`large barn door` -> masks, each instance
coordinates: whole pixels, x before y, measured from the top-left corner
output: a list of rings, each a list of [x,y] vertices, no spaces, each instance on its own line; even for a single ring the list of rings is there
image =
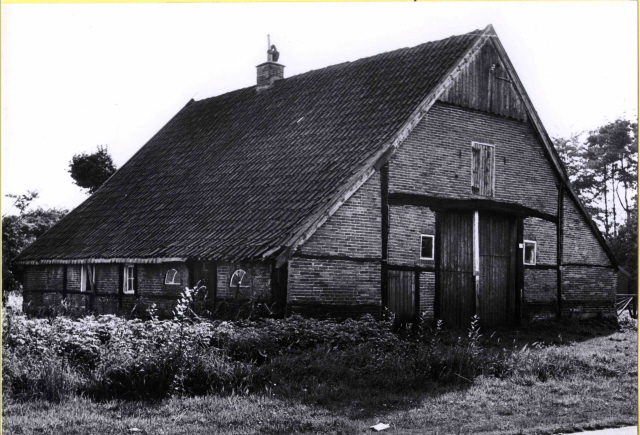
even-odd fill
[[[439,212],[437,217],[439,230],[439,253],[440,257],[439,266],[439,316],[447,326],[465,328],[469,326],[472,317],[475,313],[475,282],[473,274],[473,212]]]
[[[416,300],[415,287],[415,277],[413,271],[408,271],[388,270],[388,277],[389,281],[388,290],[388,304],[389,310],[395,314],[395,322],[401,324],[414,320]]]
[[[494,326],[510,324],[515,320],[515,281],[516,225],[515,219],[507,216],[488,214],[480,212],[479,217],[479,266],[480,271],[479,278],[479,307],[478,312],[483,326]]]

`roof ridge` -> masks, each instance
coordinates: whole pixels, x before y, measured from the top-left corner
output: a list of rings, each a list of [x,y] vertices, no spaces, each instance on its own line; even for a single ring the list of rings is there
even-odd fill
[[[357,63],[373,62],[389,55],[399,53],[403,51],[415,50],[421,48],[426,48],[425,46],[450,40],[454,38],[459,38],[467,36],[476,36],[482,34],[486,29],[477,29],[463,34],[453,35],[437,40],[427,41],[411,47],[404,47],[379,53],[377,54],[335,64],[316,69],[309,70],[292,76],[281,79],[281,81],[291,81],[295,79],[305,78],[309,75],[340,68]],[[253,85],[247,87],[239,88],[221,94],[193,101],[199,103],[214,99],[250,89],[255,89],[257,85]]]

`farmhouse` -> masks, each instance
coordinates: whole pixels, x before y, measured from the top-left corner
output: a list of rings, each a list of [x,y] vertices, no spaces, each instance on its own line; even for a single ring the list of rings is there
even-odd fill
[[[207,301],[213,306],[249,298],[261,298],[287,311],[318,315],[353,316],[368,312],[378,316],[387,309],[408,320],[421,311],[452,326],[466,326],[475,313],[489,326],[554,317],[614,316],[617,263],[571,186],[566,172],[492,25],[481,30],[285,78],[276,49],[268,51],[268,61],[257,66],[257,85],[188,104],[99,189],[18,257],[25,266],[24,310],[32,315],[63,301],[100,313],[129,313],[154,304],[169,313],[182,289],[202,281],[207,287]]]

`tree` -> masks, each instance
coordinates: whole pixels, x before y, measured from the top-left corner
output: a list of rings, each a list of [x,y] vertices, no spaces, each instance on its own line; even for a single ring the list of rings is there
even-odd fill
[[[624,224],[626,218],[637,206],[637,122],[619,119],[589,133],[584,142],[580,142],[580,134],[565,138],[554,139],[554,144],[564,162],[573,186],[593,218],[601,227],[605,236],[610,239],[618,234],[619,227]]]
[[[73,179],[75,184],[84,189],[87,189],[87,194],[93,194],[117,169],[111,157],[108,152],[107,146],[97,145],[97,151],[91,154],[83,153],[74,155],[70,162],[68,171]]]
[[[554,139],[554,144],[564,162],[573,185],[583,203],[603,232],[613,253],[620,264],[631,273],[634,282],[637,276],[638,220],[638,153],[637,122],[619,119],[591,132],[581,141],[580,134],[565,138]]]
[[[2,292],[3,306],[6,301],[7,293],[13,290],[20,290],[22,281],[22,267],[14,264],[15,257],[24,249],[67,214],[67,209],[46,209],[39,207],[34,210],[27,210],[31,202],[38,197],[38,191],[30,191],[25,194],[19,195],[5,195],[15,200],[14,205],[19,211],[19,215],[2,215]]]

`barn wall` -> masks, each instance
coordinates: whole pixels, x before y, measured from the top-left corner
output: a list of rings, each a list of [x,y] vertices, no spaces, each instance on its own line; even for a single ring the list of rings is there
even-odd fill
[[[536,264],[541,265],[557,265],[557,226],[555,223],[536,218],[526,218],[523,222],[523,240],[536,241]]]
[[[184,263],[165,263],[161,264],[138,264],[138,295],[123,294],[119,299],[119,264],[96,264],[96,294],[91,297],[91,292],[78,293],[80,288],[81,265],[67,265],[67,290],[66,305],[68,309],[89,311],[91,304],[90,298],[93,297],[93,313],[98,314],[119,314],[146,315],[148,308],[154,303],[159,315],[170,316],[180,294],[188,283],[189,271]],[[49,265],[45,266],[25,266],[25,274],[23,310],[30,315],[43,314],[45,310],[59,307],[63,299],[63,265]],[[165,272],[173,268],[180,272],[181,284],[164,285]]]
[[[220,301],[229,301],[240,302],[248,300],[252,298],[260,298],[268,301],[270,294],[271,265],[267,263],[237,263],[219,262],[217,266],[217,299]],[[250,282],[249,287],[231,288],[230,283],[233,273],[240,268],[250,275]]]
[[[380,314],[381,298],[380,292],[381,284],[381,198],[380,175],[376,172],[351,198],[330,217],[306,243],[299,248],[289,263],[288,300],[287,305],[292,312],[323,316],[355,316],[365,313]]]
[[[530,321],[535,320],[555,318],[557,315],[557,270],[553,269],[544,270],[534,269],[525,269],[524,276],[523,315],[524,320]]]
[[[436,103],[403,143],[389,163],[389,191],[462,199],[484,198],[471,192],[471,179],[472,141],[495,144],[495,191],[494,200],[519,204],[546,213],[555,215],[557,211],[557,195],[556,178],[551,165],[545,157],[542,144],[538,140],[529,123],[442,103]]]
[[[594,265],[609,266],[610,262],[604,250],[593,233],[586,219],[579,211],[573,200],[566,194],[564,202],[564,238],[563,263],[580,263]]]
[[[309,240],[298,249],[299,253],[309,255],[320,255],[345,256],[361,258],[381,258],[381,211],[380,178],[379,173],[375,173],[355,194],[343,205],[311,236]]]
[[[388,260],[389,264],[426,267],[435,265],[434,260],[423,260],[420,258],[421,250],[421,235],[435,235],[435,213],[426,207],[403,205],[405,206],[389,206],[389,227]]]
[[[575,267],[567,266],[563,268],[562,299],[563,317],[569,318],[576,317],[580,318],[597,316],[616,317],[615,301],[617,278],[617,271],[611,268],[591,267]]]
[[[323,259],[314,259],[294,257],[289,264],[288,305],[292,312],[314,315],[341,316],[355,316],[366,313],[370,313],[376,316],[380,314],[381,300],[380,287],[381,267],[379,262],[365,262],[361,263],[347,260]]]

